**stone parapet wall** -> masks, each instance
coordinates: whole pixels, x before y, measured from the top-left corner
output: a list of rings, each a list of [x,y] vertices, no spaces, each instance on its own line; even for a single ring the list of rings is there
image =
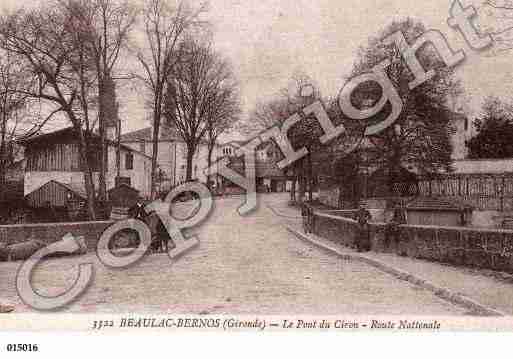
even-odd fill
[[[98,221],[94,222],[57,223],[29,224],[7,225],[0,226],[0,243],[4,243],[7,245],[24,242],[31,237],[49,244],[61,240],[65,234],[70,233],[75,237],[84,236],[88,250],[95,250],[98,241],[104,230],[114,223],[113,221]]]
[[[357,223],[355,220],[335,215],[321,213],[315,212],[314,217],[313,232],[317,235],[337,243],[352,247],[354,245],[355,241],[357,227]]]
[[[319,211],[325,214],[328,214],[336,216],[344,217],[345,218],[354,219],[356,218],[357,210],[353,209],[354,210],[321,210]]]
[[[393,228],[383,223],[371,223],[369,226],[370,230],[371,250],[379,252],[390,252],[405,256],[456,265],[489,269],[513,273],[513,230],[489,229],[480,229],[461,227],[403,225]],[[354,248],[358,226],[356,221],[336,215],[316,212],[314,218],[313,232],[317,235],[337,243]]]
[[[336,187],[331,187],[333,188],[321,188],[319,191],[319,195],[318,199],[320,203],[321,203],[334,208],[339,208],[340,206],[339,199],[340,193],[340,189]]]

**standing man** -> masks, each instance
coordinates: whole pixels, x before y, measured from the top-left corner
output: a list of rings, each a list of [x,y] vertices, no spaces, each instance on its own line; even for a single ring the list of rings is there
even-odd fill
[[[394,207],[392,219],[387,223],[386,230],[386,247],[390,247],[391,241],[393,239],[397,247],[399,247],[400,237],[400,226],[407,223],[406,219],[405,212],[401,206],[398,205]]]
[[[303,228],[304,231],[307,235],[309,232],[309,209],[306,203],[303,202],[301,206],[301,212]]]
[[[370,237],[368,221],[372,219],[370,212],[362,206],[359,206],[358,210],[356,214],[356,218],[358,225],[356,236],[356,244],[358,252],[366,251],[370,250]]]

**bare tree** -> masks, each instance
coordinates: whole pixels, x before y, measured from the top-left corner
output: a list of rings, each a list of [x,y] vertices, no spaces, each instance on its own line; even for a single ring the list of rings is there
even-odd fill
[[[16,147],[14,143],[16,136],[28,129],[24,121],[24,110],[27,104],[27,96],[18,92],[18,90],[27,88],[30,84],[30,80],[14,55],[3,50],[0,55],[0,201],[3,197],[6,172],[12,163],[16,154]]]
[[[89,141],[92,125],[89,111],[94,102],[91,94],[95,82],[94,67],[89,56],[86,34],[80,30],[80,26],[70,14],[58,6],[41,8],[29,11],[21,10],[1,18],[0,23],[0,46],[6,51],[19,57],[22,65],[34,79],[31,87],[27,89],[19,89],[15,92],[31,98],[41,99],[53,107],[45,122],[58,113],[63,112],[72,124],[78,136],[79,153],[84,176],[85,187],[87,195],[87,207],[90,218],[96,220],[95,205],[95,195],[93,179],[88,153],[92,152]]]
[[[130,32],[135,22],[137,13],[136,8],[126,1],[118,0],[60,0],[62,5],[78,25],[77,31],[83,32],[83,39],[95,68],[98,99],[98,124],[101,146],[101,160],[99,175],[99,197],[102,201],[106,199],[106,182],[105,175],[107,170],[106,165],[107,161],[106,126],[119,128],[115,88],[116,65],[120,55],[127,44]]]
[[[182,61],[174,67],[168,79],[165,100],[165,118],[169,127],[174,128],[184,141],[187,147],[186,164],[186,181],[192,180],[192,162],[200,142],[208,132],[210,141],[215,141],[219,135],[233,119],[237,111],[237,97],[234,86],[233,75],[227,62],[218,55],[212,48],[210,43],[198,40],[190,39],[180,45],[182,54],[186,57],[186,61]],[[212,145],[209,149],[209,156],[211,162],[211,155]]]
[[[208,105],[206,116],[206,139],[208,147],[207,164],[209,169],[212,165],[212,158],[214,150],[220,135],[230,130],[230,129],[238,119],[241,111],[239,97],[238,88],[234,78],[234,75],[228,63],[224,60],[220,58],[216,60],[216,55],[213,59],[217,64],[212,64],[219,68],[213,73],[214,79],[211,85],[210,97],[207,101]],[[211,183],[210,176],[208,176],[207,183],[210,189]]]
[[[165,0],[147,0],[144,5],[143,11],[143,18],[146,47],[138,49],[137,58],[142,68],[141,73],[135,75],[146,85],[150,92],[151,96],[153,135],[151,187],[151,198],[156,197],[156,186],[158,170],[158,142],[166,88],[166,81],[177,64],[181,62],[180,45],[187,31],[195,29],[203,24],[198,17],[206,10],[205,2],[195,9],[184,0],[180,0],[174,5]]]

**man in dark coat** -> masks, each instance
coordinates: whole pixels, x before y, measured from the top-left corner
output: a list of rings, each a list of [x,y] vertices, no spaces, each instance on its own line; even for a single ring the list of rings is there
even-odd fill
[[[356,214],[356,218],[358,225],[356,236],[356,244],[358,252],[366,251],[370,250],[371,245],[370,244],[370,235],[368,221],[372,219],[370,212],[362,206],[360,206]]]
[[[309,232],[309,209],[308,207],[304,202],[301,207],[301,211],[302,221],[304,232],[308,234]]]

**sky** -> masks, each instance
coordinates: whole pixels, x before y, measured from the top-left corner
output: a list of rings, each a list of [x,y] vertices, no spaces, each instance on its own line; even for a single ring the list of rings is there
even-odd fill
[[[472,116],[479,114],[482,99],[487,95],[495,95],[508,100],[513,88],[513,51],[491,56],[491,52],[477,52],[468,48],[459,33],[446,24],[452,1],[444,0],[416,1],[394,0],[362,0],[356,1],[326,0],[261,0],[257,1],[231,0],[210,0],[209,17],[214,27],[214,43],[218,50],[232,61],[241,86],[243,110],[246,115],[262,101],[270,98],[286,85],[295,72],[302,71],[311,76],[321,88],[323,95],[335,96],[343,86],[355,60],[356,50],[367,43],[368,37],[376,34],[393,20],[410,16],[424,23],[427,28],[440,30],[447,38],[453,50],[464,49],[467,61],[459,65],[456,75],[463,81],[467,96],[465,106]],[[463,6],[474,5],[479,13],[478,24],[490,21],[480,0],[462,2]],[[134,118],[131,125],[138,126],[140,122]]]
[[[468,48],[459,33],[449,27],[447,21],[452,0],[407,1],[403,0],[360,0],[356,1],[328,0],[211,0],[207,18],[212,24],[214,35],[214,47],[231,61],[240,84],[243,113],[247,116],[260,102],[270,98],[286,85],[294,73],[303,72],[311,76],[320,87],[324,96],[335,96],[340,91],[352,67],[357,49],[366,44],[368,37],[376,34],[393,20],[409,16],[423,22],[427,28],[440,30],[447,38],[453,50],[464,49],[467,60],[458,66],[456,74],[462,81],[466,91],[465,108],[472,116],[479,115],[482,99],[488,95],[496,95],[508,101],[513,89],[513,50],[496,54],[489,51],[477,52]],[[124,132],[148,126],[149,111],[144,105],[145,95],[140,86],[124,86],[118,93]],[[482,6],[482,0],[464,0],[463,5],[474,5],[479,11],[478,24],[494,21],[487,8]],[[1,0],[4,5],[13,4],[14,0]],[[499,5],[504,1],[498,0]]]

